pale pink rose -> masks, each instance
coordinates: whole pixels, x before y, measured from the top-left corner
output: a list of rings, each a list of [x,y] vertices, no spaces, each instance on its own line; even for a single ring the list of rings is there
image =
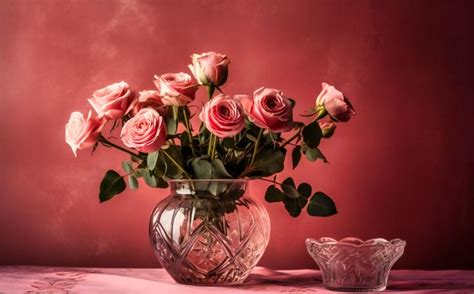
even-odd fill
[[[100,117],[104,117],[108,119],[116,119],[120,118],[125,115],[131,110],[130,106],[134,99],[134,94],[127,83],[123,81],[115,83],[101,89],[97,90],[92,94],[92,98],[88,99],[89,102],[95,110]]]
[[[156,109],[159,113],[163,115],[164,113],[164,106],[161,97],[160,97],[158,92],[154,90],[144,90],[139,92],[138,99],[134,100],[133,105],[131,105],[132,111],[131,109],[131,113],[134,117],[141,109],[148,107],[150,107]]]
[[[162,145],[166,142],[166,126],[163,118],[154,108],[143,108],[133,117],[125,123],[121,131],[121,138],[124,145],[130,148],[134,148],[140,152],[149,153],[160,149]]]
[[[221,94],[216,96],[205,104],[199,116],[208,130],[219,138],[231,137],[239,133],[245,126],[244,112],[241,103],[232,97]]]
[[[283,132],[290,131],[293,127],[293,108],[290,101],[280,90],[262,87],[255,91],[253,97],[245,95],[239,95],[235,97],[241,102],[248,117],[254,124],[261,128],[267,129],[273,132]]]
[[[333,135],[336,128],[336,124],[333,122],[320,122],[319,124],[322,132],[322,136],[325,138],[329,138]]]
[[[207,52],[209,53],[195,54],[192,55],[192,65],[188,65],[191,71],[199,84],[204,85],[210,85],[219,86],[225,83],[227,79],[228,75],[228,66],[230,62],[227,56],[225,55],[213,52]]]
[[[332,119],[342,122],[347,122],[355,113],[354,109],[351,104],[349,100],[338,90],[333,86],[323,82],[322,85],[322,91],[318,96],[316,100],[316,105],[319,107],[324,107],[324,108]]]
[[[96,117],[91,117],[91,112],[90,110],[87,117],[86,120],[81,112],[75,112],[71,113],[68,123],[65,126],[65,139],[66,143],[70,146],[75,156],[77,157],[77,150],[88,148],[94,145],[97,141],[103,127],[105,123],[105,119],[100,119]]]
[[[177,106],[181,106],[185,105],[194,100],[196,92],[198,88],[196,83],[189,74],[184,73],[170,73],[164,74],[160,76],[155,75],[154,80],[155,85],[158,90],[158,94],[161,98],[162,103],[165,105]]]

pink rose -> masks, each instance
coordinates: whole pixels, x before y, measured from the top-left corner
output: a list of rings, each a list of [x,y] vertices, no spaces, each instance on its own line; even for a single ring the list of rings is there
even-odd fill
[[[95,91],[92,95],[92,98],[88,99],[89,102],[95,110],[100,117],[104,117],[108,119],[117,119],[121,117],[129,112],[131,108],[129,107],[132,103],[134,98],[134,94],[127,83],[122,81]]]
[[[154,108],[143,108],[133,117],[125,123],[121,131],[121,138],[124,145],[130,148],[134,148],[140,152],[149,153],[160,149],[162,145],[166,142],[166,126],[163,118]]]
[[[348,99],[338,90],[333,86],[323,82],[322,85],[322,90],[316,100],[317,107],[324,107],[324,108],[330,116],[334,120],[342,122],[347,122],[355,113],[354,109]]]
[[[158,93],[164,105],[180,106],[185,105],[194,100],[196,92],[198,88],[194,81],[192,79],[190,75],[185,73],[168,73],[160,76],[155,76],[154,83],[158,90]]]
[[[68,122],[65,127],[65,139],[66,143],[70,146],[75,156],[77,157],[77,150],[84,149],[93,146],[97,141],[103,127],[105,123],[105,120],[95,117],[91,117],[91,111],[89,111],[87,118],[88,119],[84,119],[84,115],[80,112],[75,112],[71,113],[70,118]]]
[[[153,90],[145,90],[139,92],[138,99],[133,102],[131,113],[132,115],[136,115],[140,110],[147,107],[151,107],[157,110],[160,114],[164,115],[164,109],[162,100],[157,91]]]
[[[213,52],[207,52],[209,53],[195,54],[192,55],[192,65],[188,65],[191,71],[199,84],[204,85],[211,85],[218,86],[222,85],[226,82],[228,75],[228,66],[230,62],[227,56],[225,55]]]
[[[283,132],[290,131],[293,127],[293,108],[290,101],[280,90],[262,87],[255,91],[253,98],[246,95],[239,95],[237,97],[241,102],[248,117],[254,124],[261,128],[269,129],[273,132]]]
[[[322,133],[322,137],[326,138],[330,138],[333,135],[336,128],[336,124],[333,122],[321,122],[319,123]]]
[[[204,105],[199,117],[204,123],[207,129],[212,133],[218,137],[221,138],[231,137],[239,133],[245,126],[244,112],[241,103],[232,97],[221,94],[210,100]]]

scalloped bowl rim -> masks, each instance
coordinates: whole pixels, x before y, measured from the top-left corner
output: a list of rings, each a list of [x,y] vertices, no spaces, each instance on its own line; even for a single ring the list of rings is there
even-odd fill
[[[311,244],[315,244],[319,246],[330,245],[346,245],[356,247],[361,247],[377,245],[381,244],[385,245],[394,246],[406,246],[406,241],[397,238],[390,240],[391,241],[381,238],[375,238],[364,241],[358,238],[352,237],[348,237],[338,240],[328,237],[323,237],[318,239],[308,238],[306,240],[307,245]]]

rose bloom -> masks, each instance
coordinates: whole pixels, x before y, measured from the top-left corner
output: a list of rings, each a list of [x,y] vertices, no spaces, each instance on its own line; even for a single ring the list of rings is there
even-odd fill
[[[184,73],[167,73],[160,76],[155,75],[154,80],[155,85],[158,90],[158,94],[161,98],[161,100],[164,105],[181,106],[187,104],[195,99],[195,94],[198,88],[196,84],[193,80],[189,74]]]
[[[65,126],[65,139],[66,143],[70,146],[75,156],[77,157],[77,150],[84,149],[93,146],[97,141],[103,127],[106,121],[97,117],[91,117],[91,112],[90,110],[86,119],[84,119],[84,115],[80,112],[75,112],[71,113],[70,118],[68,122]]]
[[[121,138],[124,145],[130,148],[134,148],[140,152],[149,153],[160,149],[162,145],[166,142],[166,126],[163,118],[154,108],[143,108],[132,118],[125,123],[121,131]]]
[[[203,122],[208,130],[213,134],[220,138],[231,137],[239,133],[245,126],[244,112],[241,103],[232,97],[221,94],[216,96],[204,105],[199,117]]]
[[[323,88],[321,92],[316,99],[316,103],[317,107],[323,107],[327,111],[331,118],[337,121],[342,122],[347,122],[355,113],[354,109],[351,104],[349,100],[338,90],[333,86],[323,82],[321,87]]]
[[[188,65],[191,71],[199,84],[204,85],[211,85],[218,86],[222,85],[226,82],[228,75],[228,66],[230,62],[227,56],[225,55],[213,52],[207,52],[209,53],[195,54],[192,55],[192,65]]]
[[[236,96],[241,102],[248,117],[254,124],[261,128],[269,129],[273,132],[283,132],[290,131],[293,127],[293,108],[290,101],[280,90],[262,87],[255,91],[253,97],[245,95]]]
[[[127,83],[122,81],[95,91],[92,95],[92,98],[88,99],[89,102],[95,110],[100,117],[104,117],[108,119],[117,119],[121,117],[129,112],[131,108],[130,107],[134,99],[134,95],[132,91]]]
[[[163,115],[164,113],[164,109],[162,100],[157,91],[153,90],[144,90],[139,92],[138,99],[136,99],[131,107],[131,113],[134,117],[141,109],[148,107],[150,107],[156,109],[159,113]]]

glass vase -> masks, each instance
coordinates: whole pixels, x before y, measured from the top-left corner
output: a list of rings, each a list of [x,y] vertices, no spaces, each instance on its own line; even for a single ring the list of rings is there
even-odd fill
[[[242,283],[247,277],[262,256],[268,243],[270,234],[270,221],[266,209],[259,203],[248,196],[248,181],[241,179],[229,180],[173,180],[169,182],[171,193],[156,206],[151,216],[149,231],[151,244],[155,254],[161,264],[176,282],[184,284],[203,285],[226,285]]]
[[[308,252],[313,258],[322,272],[323,284],[327,289],[335,291],[360,292],[375,291],[382,291],[386,289],[389,272],[394,263],[402,256],[406,243],[404,240],[396,239],[389,241],[381,238],[364,241],[357,238],[345,238],[339,241],[328,237],[317,239],[307,239],[306,242]]]

